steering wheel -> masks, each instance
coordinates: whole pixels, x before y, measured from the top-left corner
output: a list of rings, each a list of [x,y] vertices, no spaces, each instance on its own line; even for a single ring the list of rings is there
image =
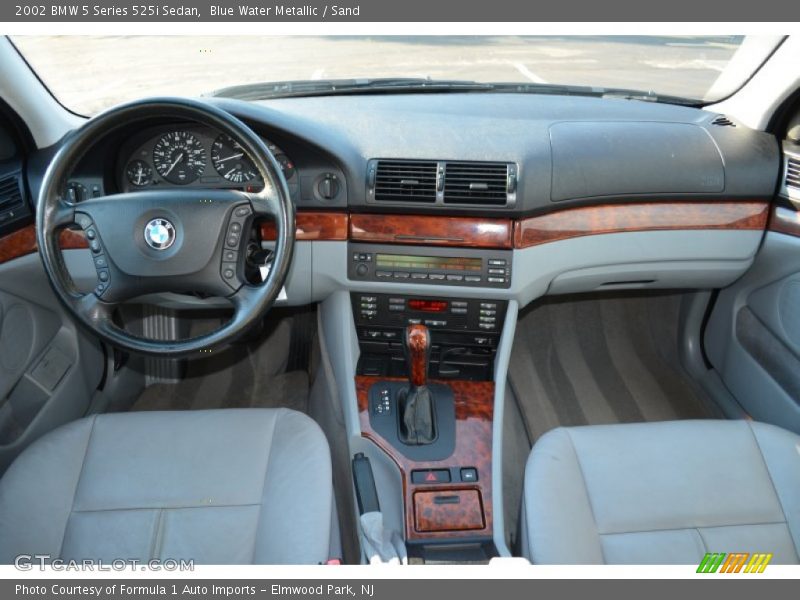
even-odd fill
[[[263,141],[244,123],[220,108],[198,101],[179,98],[153,98],[123,104],[98,115],[70,134],[50,163],[38,194],[36,222],[38,248],[47,276],[58,298],[77,320],[110,345],[133,352],[170,357],[210,351],[235,339],[264,316],[282,289],[292,258],[295,232],[294,209],[282,170]],[[65,197],[67,179],[83,156],[95,142],[115,130],[139,121],[151,120],[153,116],[207,125],[233,138],[249,156],[265,184],[262,192],[250,193],[225,189],[156,189],[111,195],[72,202]],[[146,339],[128,332],[113,321],[114,307],[135,297],[156,292],[195,292],[230,299],[234,312],[232,318],[221,327],[202,336],[174,341]],[[92,293],[79,294],[68,272],[58,242],[60,230],[75,223],[84,231],[97,273],[97,284]],[[243,274],[246,247],[253,221],[262,218],[274,219],[277,235],[271,270],[262,285],[250,285]]]

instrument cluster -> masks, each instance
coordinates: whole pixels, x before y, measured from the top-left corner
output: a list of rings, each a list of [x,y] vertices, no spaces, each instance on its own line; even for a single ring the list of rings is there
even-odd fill
[[[119,184],[123,191],[132,192],[156,186],[176,186],[260,190],[264,184],[253,163],[239,144],[229,136],[209,128],[186,126],[175,126],[167,129],[146,133],[143,143],[138,136],[133,151],[125,154],[122,164]],[[262,138],[280,165],[292,193],[296,190],[298,180],[295,164],[282,149],[269,140]]]

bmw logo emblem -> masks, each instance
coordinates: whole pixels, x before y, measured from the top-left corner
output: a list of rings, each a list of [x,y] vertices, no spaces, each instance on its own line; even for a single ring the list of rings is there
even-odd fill
[[[148,222],[144,230],[144,238],[146,243],[152,248],[156,250],[165,250],[172,246],[176,237],[176,232],[172,223],[164,218],[157,218]]]

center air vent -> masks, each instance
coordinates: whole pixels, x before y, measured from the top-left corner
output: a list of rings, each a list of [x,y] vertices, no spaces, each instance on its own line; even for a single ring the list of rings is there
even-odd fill
[[[367,202],[420,203],[498,207],[511,207],[516,201],[517,167],[515,163],[384,159],[374,159],[369,161],[367,168]]]
[[[515,174],[512,167],[504,163],[458,162],[447,162],[445,167],[444,186],[444,204],[455,204],[507,205],[509,194],[513,192],[512,186],[515,179]]]
[[[410,202],[435,203],[437,191],[437,166],[437,161],[383,160],[379,160],[370,166],[371,191],[374,195],[374,200],[382,202]]]
[[[800,189],[800,159],[787,156],[787,167],[785,180],[786,186]]]

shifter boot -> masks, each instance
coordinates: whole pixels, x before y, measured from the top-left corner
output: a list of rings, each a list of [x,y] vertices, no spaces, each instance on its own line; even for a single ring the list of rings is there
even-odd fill
[[[412,445],[421,445],[433,443],[436,436],[434,428],[433,398],[429,388],[424,385],[419,387],[414,386],[400,392],[399,403],[401,409],[400,428],[400,438],[404,443]]]

